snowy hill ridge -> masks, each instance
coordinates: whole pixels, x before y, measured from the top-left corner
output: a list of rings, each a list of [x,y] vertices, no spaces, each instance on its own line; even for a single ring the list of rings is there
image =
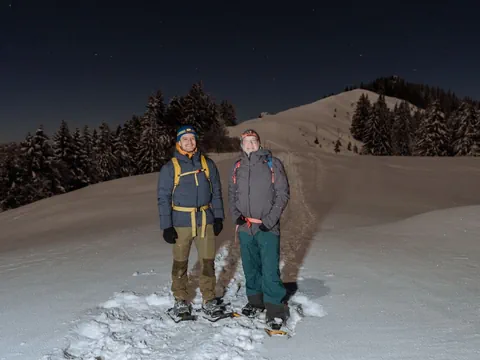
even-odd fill
[[[265,146],[273,148],[285,148],[292,151],[313,151],[334,153],[334,142],[340,138],[346,149],[348,142],[359,147],[361,143],[353,139],[350,132],[350,127],[357,102],[362,94],[366,94],[372,103],[378,100],[379,94],[368,90],[360,89],[355,89],[334,95],[306,104],[279,112],[275,114],[260,118],[250,119],[228,129],[231,136],[239,136],[246,128],[255,128],[263,137]],[[385,96],[386,105],[391,109],[400,104],[402,99]],[[413,112],[417,106],[408,103]],[[342,151],[342,154],[354,154],[347,151]]]

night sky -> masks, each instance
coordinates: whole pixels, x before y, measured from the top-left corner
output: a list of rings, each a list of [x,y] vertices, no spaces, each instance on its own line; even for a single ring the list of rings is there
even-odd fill
[[[425,83],[453,90],[459,95],[480,99],[480,29],[477,24],[480,7],[477,1],[418,2],[414,1],[332,1],[328,4],[323,2],[276,2],[271,5],[238,6],[239,2],[216,2],[217,6],[207,7],[206,2],[124,1],[98,1],[0,0],[0,141],[19,140],[42,124],[50,136],[64,118],[71,128],[85,125],[98,126],[103,120],[114,126],[130,118],[132,114],[143,114],[149,94],[159,89],[163,90],[167,101],[174,95],[184,95],[193,83],[202,80],[206,91],[218,101],[226,99],[235,104],[239,120],[255,117],[262,111],[275,112],[317,100],[329,93],[342,91],[345,86],[371,81],[380,76],[399,75],[408,81]]]

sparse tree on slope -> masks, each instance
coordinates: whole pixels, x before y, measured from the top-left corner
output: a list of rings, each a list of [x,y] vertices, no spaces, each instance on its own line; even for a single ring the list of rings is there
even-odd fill
[[[352,118],[352,123],[350,129],[353,138],[359,141],[363,141],[365,129],[367,123],[370,117],[370,114],[372,110],[372,106],[370,101],[368,97],[364,92],[362,94],[357,102],[356,109],[354,114]]]
[[[390,128],[391,122],[391,114],[386,104],[384,96],[380,95],[374,105],[365,129],[363,138],[364,144],[362,150],[362,154],[381,155],[392,155],[391,144],[391,132]]]
[[[449,139],[450,139],[444,115],[441,110],[439,101],[438,100],[431,103],[426,110],[425,116],[417,131],[414,155],[423,156],[448,156],[449,151]]]
[[[393,155],[407,156],[411,155],[414,139],[413,124],[413,120],[408,103],[403,100],[398,107],[396,106],[393,114],[392,137],[392,145]]]

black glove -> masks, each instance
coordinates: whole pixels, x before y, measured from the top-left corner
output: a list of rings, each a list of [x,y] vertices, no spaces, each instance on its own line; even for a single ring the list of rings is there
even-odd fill
[[[163,236],[164,240],[168,243],[173,244],[177,243],[175,239],[178,238],[178,235],[174,227],[171,227],[164,229]]]
[[[242,215],[238,217],[236,221],[236,225],[239,225],[240,226],[246,223],[246,220],[244,216]]]
[[[223,219],[219,218],[215,218],[214,221],[213,227],[214,235],[217,236],[220,234],[223,228]]]
[[[264,232],[267,232],[271,230],[269,229],[262,223],[259,227],[260,230]]]

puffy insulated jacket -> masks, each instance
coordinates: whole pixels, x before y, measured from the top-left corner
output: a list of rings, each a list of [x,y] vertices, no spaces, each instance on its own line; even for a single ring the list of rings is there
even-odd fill
[[[199,207],[204,205],[211,204],[211,208],[206,210],[207,218],[207,224],[212,224],[215,218],[219,218],[224,219],[224,212],[220,177],[216,165],[210,158],[206,157],[207,163],[209,168],[212,190],[204,172],[197,174],[198,186],[196,185],[194,175],[190,175],[182,176],[173,196],[173,202],[176,206],[189,207]],[[180,227],[191,227],[191,213],[172,210],[172,193],[174,185],[174,166],[170,159],[160,170],[157,188],[158,207],[160,219],[160,228],[163,229],[173,226]],[[181,173],[192,171],[202,168],[200,156],[198,150],[191,159],[175,150],[174,156],[178,159],[181,169]],[[197,226],[201,226],[202,217],[200,212],[196,212],[196,218]]]
[[[290,192],[288,180],[283,164],[278,158],[272,156],[272,162],[275,178],[272,184],[272,174],[267,162],[268,157],[271,156],[271,151],[264,149],[260,149],[248,156],[244,152],[238,160],[240,160],[240,166],[236,170],[236,184],[233,180],[233,176],[235,169],[235,162],[231,172],[228,191],[230,211],[234,222],[241,215],[248,217],[262,220],[263,224],[275,234],[280,235],[280,218],[290,198]],[[249,231],[252,235],[258,230],[259,224],[253,224],[249,230],[246,224],[240,227],[239,231]]]

